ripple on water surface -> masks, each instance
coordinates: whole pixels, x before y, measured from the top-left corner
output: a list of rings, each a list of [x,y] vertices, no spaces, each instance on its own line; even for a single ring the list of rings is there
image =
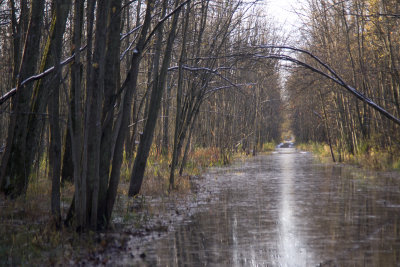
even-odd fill
[[[295,153],[278,153],[260,156],[227,168],[211,170],[207,177],[202,190],[215,193],[214,201],[203,201],[199,196],[199,201],[205,209],[197,213],[189,220],[162,239],[147,245],[147,256],[143,264],[153,266],[310,266],[320,265],[325,266],[397,266],[400,262],[400,224],[399,220],[400,204],[400,178],[398,173],[367,172],[353,167],[315,162],[311,154]]]

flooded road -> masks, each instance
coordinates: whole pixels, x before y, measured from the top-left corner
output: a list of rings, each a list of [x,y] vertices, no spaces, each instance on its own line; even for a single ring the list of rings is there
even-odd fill
[[[147,245],[145,264],[151,266],[400,266],[400,173],[367,172],[354,167],[339,165],[318,163],[310,154],[289,149],[281,149],[281,153],[259,156],[226,168],[210,170],[202,184],[202,192],[207,192],[211,199],[199,196],[199,211],[163,238]]]

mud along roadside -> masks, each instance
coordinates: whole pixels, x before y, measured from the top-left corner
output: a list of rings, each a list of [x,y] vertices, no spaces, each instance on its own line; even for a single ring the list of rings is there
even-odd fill
[[[205,209],[208,204],[217,200],[218,196],[217,192],[219,189],[211,185],[217,172],[211,171],[201,176],[194,176],[190,177],[191,188],[190,192],[180,193],[174,192],[168,195],[160,197],[141,196],[132,200],[122,199],[118,199],[120,206],[125,206],[125,210],[117,209],[113,224],[109,230],[96,234],[96,243],[90,251],[84,250],[68,262],[68,265],[91,266],[146,266],[145,259],[147,257],[146,244],[150,242],[154,242],[163,237],[169,232],[173,231],[175,227],[181,225],[194,214]]]

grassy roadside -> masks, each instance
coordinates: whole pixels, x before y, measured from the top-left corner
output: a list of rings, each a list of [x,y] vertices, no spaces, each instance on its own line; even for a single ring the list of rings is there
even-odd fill
[[[0,199],[0,265],[73,265],[90,255],[98,255],[111,243],[122,243],[123,237],[116,241],[109,240],[106,233],[98,233],[90,232],[80,236],[70,228],[56,229],[50,218],[50,205],[51,183],[47,178],[48,162],[42,161],[32,175],[28,190],[26,195],[16,200]],[[125,159],[122,168],[118,195],[113,214],[113,225],[110,231],[114,233],[123,231],[132,235],[145,235],[153,231],[166,231],[170,222],[175,220],[171,216],[171,206],[175,214],[182,213],[181,203],[185,202],[188,195],[193,194],[192,181],[193,177],[198,177],[206,171],[208,167],[225,165],[234,160],[251,156],[240,152],[234,153],[223,151],[217,148],[197,148],[189,155],[187,164],[182,176],[176,175],[176,190],[168,195],[169,177],[171,155],[162,156],[155,149],[151,151],[140,196],[134,199],[128,198],[129,175],[133,164]],[[66,183],[61,190],[62,214],[65,217],[73,196],[74,184]],[[274,150],[275,144],[269,143],[263,146],[262,153]],[[147,200],[159,199],[156,205],[152,204]],[[101,262],[95,260],[95,264]]]
[[[357,149],[358,153],[354,154],[344,151],[341,156],[341,162],[345,163],[359,166],[368,169],[385,171],[386,170],[395,170],[400,171],[400,154],[398,151],[390,153],[389,151],[384,150],[376,148],[370,148],[366,149],[366,146],[361,146]],[[297,149],[313,152],[320,160],[325,161],[332,161],[329,145],[321,143],[314,142],[304,143],[296,144]],[[336,160],[339,161],[339,156],[337,152],[334,152]],[[333,148],[334,151],[337,151],[337,148]]]

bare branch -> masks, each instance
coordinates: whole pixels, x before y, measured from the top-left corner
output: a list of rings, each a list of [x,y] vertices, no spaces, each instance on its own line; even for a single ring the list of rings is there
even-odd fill
[[[30,82],[44,78],[46,76],[51,73],[55,70],[55,69],[54,65],[40,74],[34,75],[26,79],[21,82],[20,86],[22,86]],[[0,105],[1,105],[16,94],[17,88],[13,88],[8,92],[0,97]],[[73,55],[64,60],[60,62],[60,66],[63,66],[71,62],[75,57],[75,52]],[[85,46],[80,48],[81,52],[87,48],[86,44]]]
[[[222,90],[234,87],[237,88],[239,88],[243,86],[254,85],[256,85],[256,83],[248,83],[244,84],[232,84],[224,86],[213,88],[206,91],[205,91],[204,95],[211,95],[211,94],[216,92]],[[239,92],[243,93],[242,91]]]
[[[124,40],[126,38],[130,35],[139,30],[142,26],[142,24],[134,28],[128,32],[124,34],[121,34],[121,36],[120,41]]]
[[[177,7],[171,12],[168,14],[162,19],[161,19],[153,29],[147,38],[144,44],[144,47],[146,47],[148,42],[150,41],[152,37],[160,26],[169,18],[175,14],[175,13],[179,12],[182,8],[184,6],[190,2],[191,2],[191,0],[187,0],[185,1]]]
[[[286,49],[294,51],[303,53],[308,55],[331,73],[331,75],[327,74],[322,71],[317,69],[306,63],[292,57],[285,55],[265,55],[267,56],[259,55],[255,55],[255,57],[259,57],[272,59],[276,59],[280,60],[289,61],[304,67],[329,79],[333,81],[346,89],[352,94],[362,101],[366,103],[374,109],[376,110],[387,118],[399,125],[400,125],[400,119],[396,117],[380,106],[363,94],[353,87],[344,82],[342,78],[330,67],[324,63],[317,57],[311,53],[305,50],[287,46],[275,46],[261,46],[267,48],[277,48]]]

